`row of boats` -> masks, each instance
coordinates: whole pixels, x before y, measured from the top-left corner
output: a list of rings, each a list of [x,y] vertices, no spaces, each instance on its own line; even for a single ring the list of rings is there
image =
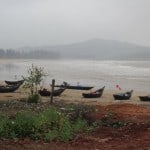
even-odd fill
[[[68,84],[64,84],[60,85],[56,85],[54,86],[60,88],[53,91],[53,96],[60,96],[66,89],[83,90],[89,90],[95,87],[89,86],[82,86],[76,85],[78,86],[72,86]],[[7,93],[16,91],[24,82],[24,80],[21,80],[17,81],[5,81],[6,85],[4,86],[0,86],[0,93]],[[100,98],[102,95],[104,91],[105,87],[105,86],[101,88],[92,92],[81,93],[83,94],[81,95],[85,98]],[[129,100],[131,98],[133,91],[133,90],[129,91],[128,91],[124,93],[121,93],[113,94],[114,99],[117,100]],[[50,96],[52,94],[51,91],[50,91],[45,88],[42,89],[38,91],[41,96]],[[139,96],[140,100],[143,101],[150,101],[150,95],[146,96]]]

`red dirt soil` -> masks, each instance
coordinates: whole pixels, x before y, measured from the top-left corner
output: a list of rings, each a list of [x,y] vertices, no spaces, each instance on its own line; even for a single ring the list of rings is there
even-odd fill
[[[100,106],[96,106],[97,110],[95,113],[86,116],[91,120],[103,119],[107,113],[115,114],[113,118],[111,119],[116,120],[128,122],[126,126],[119,128],[105,127],[101,126],[95,129],[95,131],[86,136],[82,135],[77,137],[72,141],[65,143],[56,141],[54,142],[35,141],[28,139],[13,140],[9,140],[1,139],[0,142],[0,150],[77,150],[131,150],[150,150],[150,122],[150,108],[142,106],[129,104],[114,104],[116,105]]]

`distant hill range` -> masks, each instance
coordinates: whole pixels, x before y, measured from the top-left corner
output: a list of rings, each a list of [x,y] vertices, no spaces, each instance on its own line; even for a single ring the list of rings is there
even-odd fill
[[[150,47],[139,46],[139,45],[123,42],[113,40],[94,39],[90,40],[89,40],[81,42],[65,45],[48,46],[36,47],[31,47],[22,48],[18,51],[29,52],[27,53],[32,53],[32,57],[33,56],[38,54],[38,58],[40,58],[41,55],[41,58],[54,58],[52,57],[59,59],[83,59],[102,60],[150,60]]]

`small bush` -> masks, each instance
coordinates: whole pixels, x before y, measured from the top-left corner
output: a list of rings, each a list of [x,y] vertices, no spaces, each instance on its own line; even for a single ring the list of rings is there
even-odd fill
[[[57,137],[58,139],[58,131],[56,130],[51,130],[53,131],[49,131],[49,132],[45,134],[45,138],[43,138],[47,141],[52,141],[56,139]]]
[[[61,141],[66,142],[67,142],[67,141],[72,139],[72,134],[73,136],[72,132],[73,134],[72,129],[71,123],[68,119],[68,118],[63,117],[63,119],[62,117],[60,121],[59,136]]]
[[[10,136],[9,137],[10,127],[10,121],[7,117],[1,116],[0,119],[0,137],[2,137],[9,138]]]
[[[73,128],[74,132],[81,132],[86,130],[88,126],[87,121],[80,118],[79,117],[73,125]]]
[[[85,105],[81,104],[75,105],[76,104],[71,104],[67,106],[66,111],[65,113],[68,114],[69,112],[70,116],[69,114],[70,119],[75,120],[78,118],[80,118],[84,119],[84,117],[85,117],[87,113],[95,112],[95,107],[93,106]]]
[[[102,126],[111,127],[115,128],[119,128],[124,126],[127,124],[123,121],[117,120],[115,116],[116,114],[112,112],[107,112],[109,113],[105,114],[106,115],[102,118],[101,123]]]
[[[34,95],[30,95],[28,98],[27,102],[32,103],[38,103],[40,99],[39,95],[37,94],[32,94]]]
[[[36,128],[38,117],[34,112],[27,111],[29,112],[23,112],[17,113],[16,118],[15,118],[13,126],[14,126],[14,130],[17,135],[17,136],[21,137],[25,137],[29,136],[30,138],[30,135],[34,134],[36,132]]]
[[[49,132],[49,130],[54,130],[52,129],[58,128],[59,124],[59,120],[61,117],[62,116],[55,108],[51,107],[50,108],[46,110],[40,114],[38,116],[38,124],[37,122],[38,126],[38,130],[42,132],[44,131],[45,132]]]
[[[59,119],[61,114],[53,107],[50,107],[50,108],[46,110],[42,113],[44,117],[45,116],[49,122],[58,122]]]

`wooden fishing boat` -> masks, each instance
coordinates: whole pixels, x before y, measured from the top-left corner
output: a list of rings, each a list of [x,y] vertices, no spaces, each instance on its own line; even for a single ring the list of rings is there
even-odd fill
[[[51,91],[48,91],[48,90],[44,88],[45,89],[41,90],[38,91],[41,96],[50,96],[51,95]],[[64,93],[65,88],[59,88],[61,89],[54,90],[53,95],[54,96],[60,96],[63,91]]]
[[[93,88],[93,86],[85,86],[77,85],[75,86],[71,85],[68,83],[64,81],[63,82],[61,85],[55,85],[55,87],[63,88],[67,89],[80,90],[89,90]]]
[[[150,101],[150,95],[146,96],[139,96],[140,100],[143,101]]]
[[[16,91],[20,86],[19,84],[17,85],[15,85],[11,86],[13,85],[0,86],[0,93],[7,93]]]
[[[129,100],[131,98],[133,91],[132,89],[131,91],[130,91],[123,93],[113,94],[114,99],[117,100]]]
[[[23,84],[24,80],[13,81],[9,81],[5,80],[5,83],[9,85],[14,85],[21,84],[19,85]]]
[[[82,93],[82,96],[85,98],[98,98],[102,96],[105,86],[104,87],[93,92],[87,93]]]
[[[58,87],[68,89],[81,90],[89,90],[93,88],[93,86],[78,86],[80,85],[74,86],[68,85],[64,86],[66,85],[55,85],[55,87]]]

